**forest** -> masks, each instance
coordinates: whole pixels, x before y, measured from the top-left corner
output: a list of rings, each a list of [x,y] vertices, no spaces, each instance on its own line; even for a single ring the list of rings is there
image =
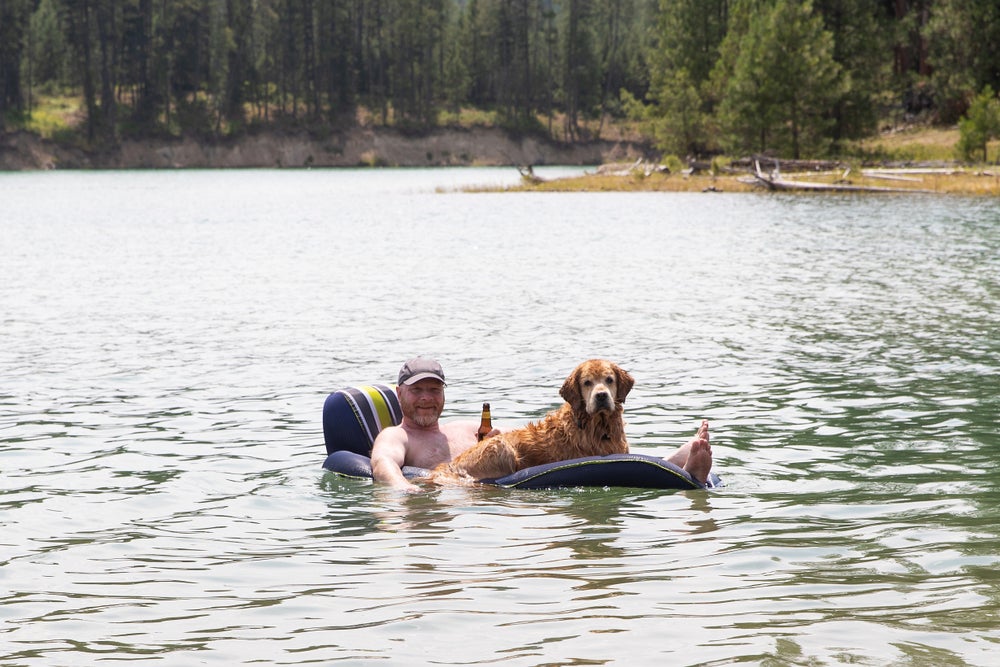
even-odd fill
[[[1000,90],[1000,2],[989,0],[0,0],[0,132],[38,127],[48,99],[77,99],[79,122],[61,136],[91,147],[112,146],[124,137],[194,137],[205,142],[262,130],[304,130],[322,135],[362,122],[417,133],[444,126],[482,123],[570,142],[596,137],[607,124],[632,122],[642,136],[667,154],[692,155],[765,153],[792,158],[836,155],[847,141],[872,135],[885,125],[924,122],[955,125],[974,107],[988,110],[969,143],[972,151],[1000,132],[1000,114],[994,90]]]

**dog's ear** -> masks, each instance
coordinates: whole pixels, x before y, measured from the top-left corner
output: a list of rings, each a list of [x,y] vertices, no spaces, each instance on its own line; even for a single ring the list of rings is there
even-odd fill
[[[571,407],[574,413],[578,414],[585,414],[585,408],[582,394],[579,387],[579,366],[571,372],[564,382],[560,390],[560,395]]]
[[[624,403],[626,397],[634,385],[634,378],[625,370],[615,365],[614,368],[616,376],[616,401],[620,403]]]

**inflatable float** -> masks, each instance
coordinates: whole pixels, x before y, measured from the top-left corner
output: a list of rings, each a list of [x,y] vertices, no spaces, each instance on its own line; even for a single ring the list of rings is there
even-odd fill
[[[622,487],[676,489],[693,489],[714,488],[722,484],[715,474],[710,474],[707,485],[702,485],[683,469],[657,456],[629,453],[573,459],[526,468],[501,478],[478,480],[482,483],[505,488],[538,489],[577,487]],[[329,394],[323,407],[323,428],[327,457],[322,467],[341,476],[358,479],[373,479],[369,455],[374,439],[382,428],[400,423],[402,415],[394,387],[375,384],[341,389]],[[429,473],[427,469],[407,467],[402,470],[408,478],[418,478]]]

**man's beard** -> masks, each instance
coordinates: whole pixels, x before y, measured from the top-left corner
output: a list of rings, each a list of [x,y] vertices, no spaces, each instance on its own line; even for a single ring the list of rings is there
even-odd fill
[[[439,420],[439,414],[426,414],[416,415],[416,414],[412,416],[412,421],[417,425],[424,428],[432,426]]]
[[[412,404],[407,405],[403,404],[403,411],[407,418],[416,425],[422,428],[426,428],[434,426],[438,421],[443,411],[443,407],[433,406],[418,410],[417,406]]]

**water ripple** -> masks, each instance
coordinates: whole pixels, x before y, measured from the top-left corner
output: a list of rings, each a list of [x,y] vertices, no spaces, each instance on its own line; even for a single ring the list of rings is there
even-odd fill
[[[1000,312],[1000,208],[979,199],[653,195],[432,195],[428,172],[262,172],[57,174],[0,179],[0,197],[11,214],[1,227],[0,314],[0,507],[3,511],[0,663],[25,666],[155,658],[159,664],[221,663],[594,664],[628,662],[992,665],[1000,616],[1000,481],[995,464]],[[561,403],[557,388],[574,364],[590,356],[613,358],[638,380],[625,406],[632,448],[665,453],[691,436],[701,418],[710,419],[716,465],[727,486],[713,493],[610,489],[514,492],[491,489],[443,489],[415,497],[322,473],[320,412],[326,393],[346,384],[393,380],[400,361],[416,353],[438,355],[449,371],[448,415],[471,417],[487,399],[499,424],[523,424]]]

